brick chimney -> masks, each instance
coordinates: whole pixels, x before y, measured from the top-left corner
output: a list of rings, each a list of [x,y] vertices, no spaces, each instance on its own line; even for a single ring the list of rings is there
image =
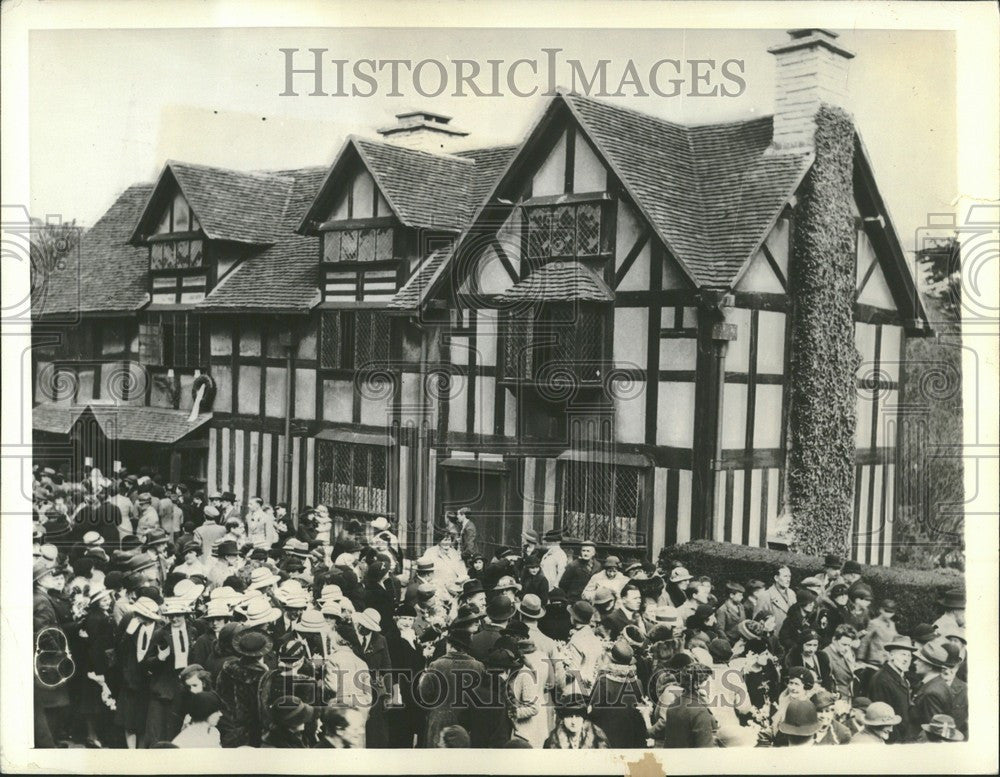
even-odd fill
[[[397,124],[378,129],[378,133],[388,141],[404,147],[439,153],[449,153],[454,149],[457,140],[470,134],[450,125],[452,117],[424,110],[416,110],[396,114]]]
[[[836,43],[837,34],[831,31],[813,28],[788,30],[790,40],[768,49],[776,58],[776,81],[774,122],[772,148],[780,152],[799,152],[811,150],[813,145],[814,117],[821,103],[846,108],[847,86],[850,60],[854,54]]]

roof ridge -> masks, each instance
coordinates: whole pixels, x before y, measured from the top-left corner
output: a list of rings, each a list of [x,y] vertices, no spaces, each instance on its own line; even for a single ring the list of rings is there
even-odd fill
[[[172,167],[176,165],[204,170],[231,173],[250,177],[274,179],[289,180],[289,176],[263,171],[248,171],[214,165],[209,165],[201,163],[187,162],[182,160],[168,159],[165,163],[166,166]]]
[[[402,151],[425,155],[440,159],[450,159],[469,164],[475,165],[474,160],[469,160],[451,153],[429,151],[422,149],[412,148],[393,143],[352,134],[347,137],[357,142],[363,142]]]

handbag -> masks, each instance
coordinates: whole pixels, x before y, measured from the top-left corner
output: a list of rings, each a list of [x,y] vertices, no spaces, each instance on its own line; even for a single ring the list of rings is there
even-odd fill
[[[49,690],[54,690],[63,686],[75,675],[76,666],[69,649],[67,638],[61,629],[54,627],[45,627],[36,636],[33,664],[36,683],[38,687]]]

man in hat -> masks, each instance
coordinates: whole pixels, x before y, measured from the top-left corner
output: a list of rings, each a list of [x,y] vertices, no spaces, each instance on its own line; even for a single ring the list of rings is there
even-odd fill
[[[211,588],[223,585],[228,577],[238,573],[240,558],[236,542],[229,540],[220,542],[217,548],[218,558],[209,570],[208,579]]]
[[[407,585],[404,594],[404,601],[409,604],[415,604],[418,599],[420,585],[431,585],[444,599],[445,593],[438,584],[435,578],[435,561],[425,555],[416,560],[413,577]]]
[[[954,720],[951,716],[944,714],[934,715],[929,723],[921,724],[922,731],[917,737],[915,741],[920,742],[958,742],[966,740],[964,734],[958,729]]]
[[[65,582],[61,570],[44,559],[33,561],[33,631],[36,648],[40,651],[48,651],[48,655],[54,658],[68,648],[64,629],[70,627],[72,618],[69,613],[61,613],[50,592],[60,587]],[[55,688],[45,688],[38,677],[37,658],[35,671],[36,679],[34,697],[34,747],[56,747],[55,737],[61,734],[60,713],[70,704],[69,689],[66,685]]]
[[[162,582],[166,580],[167,576],[172,568],[174,559],[172,543],[166,532],[159,528],[154,528],[147,533],[144,540],[144,552],[155,560],[158,579]]]
[[[858,660],[880,667],[885,661],[887,656],[884,646],[888,643],[893,641],[899,636],[894,619],[897,607],[894,599],[885,599],[879,606],[878,614],[869,621],[866,632],[858,651]]]
[[[200,542],[192,538],[179,548],[179,555],[182,561],[175,569],[189,577],[196,575],[201,575],[207,578],[209,570],[202,560],[202,546]]]
[[[774,582],[770,588],[766,589],[761,596],[755,616],[762,612],[772,615],[775,621],[775,630],[779,633],[791,607],[797,602],[796,592],[791,589],[791,571],[785,564],[776,568],[773,578]]]
[[[517,616],[526,626],[529,638],[551,667],[556,668],[560,653],[558,643],[540,630],[539,623],[547,615],[547,610],[540,597],[534,594],[526,594],[515,606]],[[562,672],[558,670],[554,676],[562,678]]]
[[[833,553],[825,554],[823,566],[823,572],[816,576],[821,583],[823,595],[828,596],[830,590],[833,585],[840,581],[841,567],[843,566],[843,562],[839,555]]]
[[[941,643],[948,656],[947,662],[949,668],[942,672],[942,676],[950,689],[952,697],[952,715],[959,729],[964,735],[968,736],[968,719],[969,715],[968,698],[968,687],[966,682],[958,676],[959,671],[964,665],[964,647],[960,648],[960,643],[951,640]]]
[[[510,738],[512,730],[512,717],[526,712],[518,698],[511,693],[510,681],[515,673],[519,673],[524,664],[515,642],[509,635],[501,635],[490,651],[485,662],[486,671],[481,675],[479,684],[472,692],[472,705],[468,715],[468,729],[471,746],[477,748],[502,747]]]
[[[202,560],[205,565],[210,568],[212,564],[212,546],[226,534],[224,526],[220,525],[221,515],[218,509],[210,505],[204,508],[204,523],[194,530],[194,540],[200,542],[202,549]]]
[[[438,741],[442,729],[455,724],[467,726],[469,722],[469,712],[472,701],[470,689],[478,686],[485,671],[484,664],[470,655],[470,640],[468,632],[453,627],[447,634],[447,650],[443,656],[430,662],[425,672],[421,674],[417,687],[417,701],[426,712],[426,731],[424,737],[425,746],[431,746]]]
[[[262,738],[261,746],[265,748],[306,748],[311,746],[311,738],[306,732],[307,725],[313,723],[317,717],[316,708],[293,696],[286,696],[280,698],[272,704],[269,711],[272,724]]]
[[[486,604],[486,618],[478,632],[472,636],[470,643],[470,654],[479,661],[485,662],[498,639],[515,613],[514,600],[508,596],[496,595]]]
[[[837,745],[848,744],[852,737],[850,730],[842,723],[836,720],[835,712],[837,697],[825,689],[820,689],[812,696],[812,702],[816,710],[819,726],[818,730],[814,735],[814,745]]]
[[[790,701],[784,716],[778,724],[774,743],[775,747],[815,745],[815,737],[821,726],[817,712],[815,707],[810,699],[797,698]]]
[[[852,744],[886,744],[892,734],[893,728],[903,720],[887,702],[872,701],[865,711],[862,731],[852,738]]]
[[[558,529],[551,529],[543,535],[546,550],[541,560],[541,571],[548,581],[550,589],[559,585],[568,563],[568,558],[565,550],[561,547],[562,537],[562,531]]]
[[[582,595],[583,599],[593,602],[595,595],[600,588],[605,588],[609,590],[617,597],[625,585],[629,583],[629,578],[621,573],[621,562],[617,556],[610,555],[603,561],[603,569],[592,576],[585,587]]]
[[[610,748],[637,748],[646,747],[647,727],[639,707],[644,705],[643,692],[636,675],[634,651],[625,640],[617,640],[610,652],[610,665],[607,670],[599,675],[594,684],[590,697],[593,722],[605,732]]]
[[[942,608],[942,615],[933,623],[939,634],[943,634],[947,631],[965,627],[965,609],[966,603],[964,590],[960,588],[953,588],[938,597],[937,603]]]
[[[145,536],[152,530],[156,528],[160,528],[159,516],[152,504],[153,498],[150,491],[146,490],[139,493],[136,500],[137,516],[135,534],[140,540],[144,540]]]
[[[872,701],[885,702],[898,712],[902,720],[902,725],[892,731],[887,742],[892,743],[903,741],[906,732],[911,730],[908,718],[912,691],[907,677],[916,648],[910,638],[897,636],[883,645],[887,658],[869,681],[868,696]]]
[[[861,566],[857,561],[849,559],[845,561],[841,569],[840,578],[849,588],[861,580],[862,572]]]
[[[583,540],[580,544],[575,558],[567,563],[567,567],[558,585],[572,601],[580,599],[592,576],[600,570],[602,564],[595,558],[596,552],[596,545],[590,540]]]
[[[953,697],[944,673],[958,662],[952,662],[948,653],[942,645],[936,642],[926,644],[914,654],[913,668],[920,684],[914,690],[909,715],[908,741],[914,741],[920,732],[922,725],[930,722],[934,715],[943,714],[953,715]]]
[[[538,533],[532,529],[522,531],[521,538],[521,558],[525,559],[537,551],[540,543]]]
[[[588,601],[578,601],[568,606],[571,622],[571,634],[562,655],[567,673],[567,685],[565,690],[572,688],[589,696],[597,677],[599,664],[604,653],[603,641],[596,633],[592,624],[596,611]]]
[[[743,585],[734,581],[726,582],[727,599],[716,609],[716,627],[733,645],[739,638],[738,629],[739,623],[746,619],[743,601],[745,590]]]
[[[239,508],[237,506],[237,498],[233,492],[227,491],[221,494],[219,499],[220,505],[219,510],[221,514],[221,522],[223,525],[232,518],[240,518]]]

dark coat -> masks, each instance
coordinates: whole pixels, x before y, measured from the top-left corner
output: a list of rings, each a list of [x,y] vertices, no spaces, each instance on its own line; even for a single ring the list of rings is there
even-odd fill
[[[559,586],[571,601],[577,601],[582,597],[582,593],[590,579],[601,567],[596,558],[586,561],[576,558],[568,563],[560,581]]]
[[[395,610],[400,599],[400,585],[398,580],[391,575],[385,582],[384,586],[376,582],[366,581],[364,588],[364,603],[366,608],[372,608],[379,612],[381,619],[382,633],[387,636],[395,636],[397,632],[394,619]]]
[[[491,650],[501,635],[502,629],[498,626],[491,623],[484,623],[480,631],[474,634],[471,639],[470,654],[479,661],[485,662]]]
[[[897,670],[887,663],[882,665],[870,680],[867,693],[872,702],[887,702],[899,716],[903,717],[901,723],[893,728],[888,739],[889,744],[904,741],[907,733],[910,729],[909,720],[911,697],[911,690],[908,680],[899,674]]]
[[[539,630],[550,639],[566,642],[569,638],[571,629],[571,620],[565,604],[548,603],[545,616],[538,621]]]
[[[640,748],[646,746],[647,728],[644,718],[637,708],[643,699],[642,690],[635,673],[607,672],[599,676],[592,689],[590,701],[592,706],[591,719],[606,735],[610,748]]]
[[[954,716],[954,707],[952,690],[941,676],[936,676],[915,690],[909,716],[909,741],[914,741],[922,730],[921,725],[929,723],[935,714],[944,714]]]
[[[391,667],[390,655],[385,637],[378,633],[372,633],[362,653],[362,658],[368,666],[371,674],[371,687],[373,691],[373,701],[366,724],[366,748],[383,748],[388,746],[388,731],[385,714],[385,708],[387,701],[389,679],[388,674]]]
[[[715,746],[715,734],[717,727],[717,721],[708,707],[699,699],[684,695],[667,709],[663,732],[663,748],[695,748]]]
[[[237,747],[242,745],[261,746],[261,737],[259,699],[259,684],[268,669],[263,663],[240,658],[226,663],[221,670],[217,681],[216,690],[222,702],[223,712],[219,727],[223,747]]]
[[[427,728],[424,746],[435,747],[442,729],[453,724],[463,725],[468,731],[468,716],[472,700],[471,693],[468,689],[478,686],[485,671],[484,665],[466,653],[450,648],[444,656],[431,662],[418,681],[417,690],[418,698],[426,712]]]
[[[538,595],[543,604],[547,602],[549,587],[548,579],[540,572],[533,575],[525,571],[521,575],[520,581],[521,587],[520,596],[522,597],[527,594],[533,594]]]
[[[817,684],[830,691],[834,691],[836,686],[832,674],[828,655],[822,651],[818,651],[815,655],[819,666],[819,677],[816,678]],[[788,669],[797,666],[805,666],[802,655],[801,647],[796,646],[787,653],[784,663],[786,674]],[[817,668],[811,664],[808,668],[815,674]]]
[[[958,729],[968,738],[968,718],[969,714],[968,699],[968,687],[966,682],[956,677],[952,682],[950,687],[952,694],[952,714]]]
[[[500,559],[489,562],[484,569],[482,577],[483,588],[488,592],[494,588],[502,577],[507,576],[513,576],[516,580],[518,576],[516,568],[512,562],[504,559]]]
[[[508,712],[508,706],[506,697],[507,683],[499,674],[487,670],[481,677],[478,687],[473,691],[475,702],[469,711],[467,728],[471,746],[475,748],[501,748],[510,738],[513,728]]]
[[[260,746],[264,748],[305,748],[310,747],[308,741],[303,732],[293,732],[281,726],[275,726],[268,731],[261,741]]]
[[[390,737],[394,746],[403,747],[410,747],[414,735],[422,736],[424,725],[424,713],[416,701],[416,686],[419,676],[425,665],[425,660],[419,644],[413,645],[397,634],[394,638],[387,640],[391,664],[393,669],[392,684],[399,689],[400,710],[391,716]]]
[[[808,628],[812,628],[811,615],[803,611],[801,603],[795,603],[790,607],[778,633],[779,641],[786,652],[790,652],[797,647],[800,632]]]

